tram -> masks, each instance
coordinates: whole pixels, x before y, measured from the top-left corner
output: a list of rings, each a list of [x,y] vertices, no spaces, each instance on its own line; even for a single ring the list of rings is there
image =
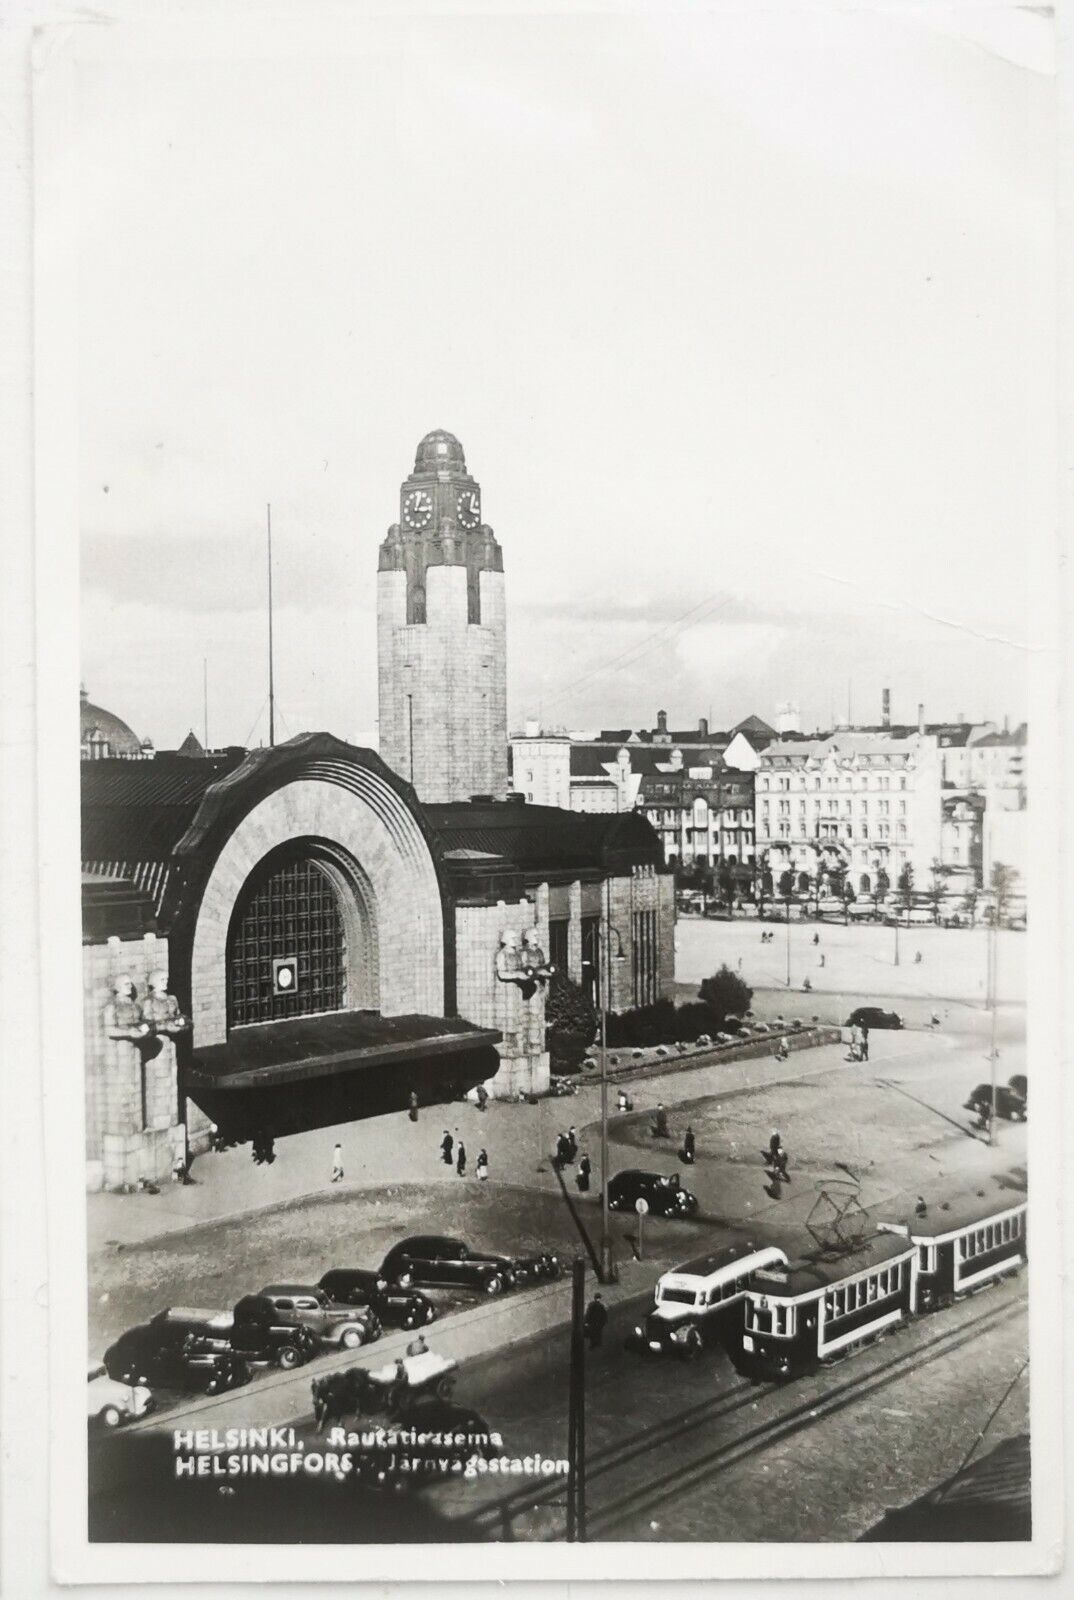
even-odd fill
[[[910,1316],[914,1306],[916,1249],[909,1239],[894,1232],[877,1233],[837,1259],[804,1259],[787,1266],[768,1266],[753,1272],[747,1285],[741,1331],[731,1357],[737,1371],[755,1380],[785,1380],[811,1373],[898,1326]]]
[[[908,1223],[879,1223],[881,1230],[907,1239],[917,1250],[915,1310],[919,1312],[937,1309],[1021,1269],[1027,1260],[1027,1203],[1024,1198],[998,1210],[995,1198],[968,1193],[943,1204],[932,1217],[927,1212]]]

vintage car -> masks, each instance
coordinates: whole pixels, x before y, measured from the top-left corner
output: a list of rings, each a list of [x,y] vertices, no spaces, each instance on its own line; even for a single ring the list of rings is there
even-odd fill
[[[126,1422],[145,1415],[152,1409],[153,1399],[150,1389],[144,1385],[122,1383],[109,1377],[104,1362],[95,1361],[89,1364],[87,1375],[87,1415],[90,1422],[109,1428],[116,1428]]]
[[[673,1353],[687,1361],[699,1355],[706,1343],[715,1337],[729,1314],[740,1313],[751,1272],[759,1268],[786,1263],[785,1252],[775,1247],[757,1248],[751,1241],[737,1241],[715,1252],[686,1262],[661,1276],[656,1285],[654,1303],[644,1322],[636,1325],[627,1343],[645,1353]]]
[[[854,1010],[846,1020],[845,1026],[850,1027],[858,1026],[870,1029],[886,1029],[893,1030],[902,1029],[903,1023],[900,1014],[875,1006],[861,1006]]]
[[[212,1332],[201,1333],[183,1324],[159,1320],[127,1330],[105,1353],[104,1362],[109,1377],[121,1383],[217,1394],[249,1382],[251,1374],[250,1364],[232,1349],[227,1339],[218,1337]]]
[[[246,1296],[235,1305],[234,1318],[236,1326],[247,1323],[302,1327],[314,1335],[322,1344],[350,1349],[374,1342],[383,1332],[380,1320],[372,1309],[335,1303],[319,1285],[282,1283],[265,1285],[257,1294]]]
[[[1025,1121],[1027,1117],[1027,1103],[1025,1097],[1009,1085],[997,1084],[995,1094],[995,1112],[1001,1118],[1011,1121]],[[993,1101],[992,1087],[990,1083],[981,1083],[976,1086],[965,1103],[964,1109],[970,1110],[980,1117],[990,1113]]]
[[[492,1264],[502,1273],[506,1286],[525,1286],[556,1279],[561,1275],[562,1267],[557,1255],[547,1250],[531,1255],[514,1255],[509,1257],[485,1252],[471,1252],[471,1259],[484,1261]]]
[[[271,1363],[289,1369],[302,1365],[318,1353],[319,1345],[316,1336],[303,1327],[284,1325],[267,1317],[236,1323],[233,1314],[221,1311],[170,1306],[155,1314],[150,1325],[166,1325],[211,1341],[220,1349],[232,1348],[251,1364]]]
[[[320,1278],[319,1286],[336,1304],[369,1307],[383,1324],[410,1330],[430,1323],[436,1318],[436,1309],[428,1297],[418,1290],[390,1283],[380,1272],[371,1269],[341,1268],[328,1271]]]
[[[612,1176],[608,1186],[608,1204],[611,1209],[625,1211],[635,1210],[638,1199],[645,1199],[651,1214],[670,1217],[695,1217],[698,1211],[697,1197],[682,1186],[678,1174],[665,1175],[631,1168]]]
[[[391,1282],[408,1281],[425,1286],[456,1286],[470,1288],[490,1295],[497,1294],[510,1285],[505,1272],[491,1260],[473,1252],[463,1241],[442,1236],[413,1236],[400,1242],[387,1253],[381,1267],[381,1274]]]

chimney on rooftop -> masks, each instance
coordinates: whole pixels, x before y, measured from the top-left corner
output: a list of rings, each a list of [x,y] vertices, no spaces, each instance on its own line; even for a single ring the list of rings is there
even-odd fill
[[[525,723],[524,732],[526,738],[537,738],[540,733],[540,723],[535,719],[528,719]]]
[[[891,724],[891,693],[890,688],[884,688],[882,692],[882,727],[889,728]]]
[[[709,732],[709,726],[707,717],[699,717],[698,732],[701,739],[707,739]]]
[[[925,709],[923,703],[918,703],[918,725],[917,730],[919,735],[924,735],[925,729]]]
[[[667,727],[667,714],[665,710],[659,710],[657,714],[657,732],[661,734],[666,734],[668,730]]]

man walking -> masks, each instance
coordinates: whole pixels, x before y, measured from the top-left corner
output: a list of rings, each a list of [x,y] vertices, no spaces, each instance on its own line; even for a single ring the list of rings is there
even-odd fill
[[[450,1166],[453,1162],[454,1139],[449,1131],[445,1129],[442,1141],[440,1146],[443,1162]]]
[[[456,1169],[457,1175],[465,1177],[467,1161],[466,1152],[464,1142],[460,1139],[457,1148]]]
[[[868,1025],[863,1022],[861,1026],[861,1052],[863,1061],[869,1061],[869,1030]]]
[[[489,1172],[489,1162],[487,1152],[483,1147],[479,1153],[476,1164],[475,1171],[478,1180],[483,1182],[488,1180]]]
[[[337,1142],[334,1147],[331,1180],[334,1183],[341,1181],[344,1176],[342,1149],[341,1144]]]
[[[695,1159],[696,1140],[692,1127],[688,1125],[684,1138],[682,1152],[682,1158],[685,1165],[693,1164]]]
[[[588,1153],[583,1150],[580,1156],[578,1170],[575,1181],[579,1192],[588,1192],[590,1188],[591,1170],[591,1162]]]
[[[576,1128],[572,1125],[568,1131],[566,1156],[567,1164],[573,1164],[577,1156],[578,1150],[578,1145]]]
[[[416,1123],[419,1118],[419,1100],[416,1091],[412,1090],[409,1096],[409,1104],[408,1115],[411,1122]]]
[[[600,1348],[608,1316],[607,1309],[598,1291],[585,1311],[583,1322],[584,1332],[590,1349]]]

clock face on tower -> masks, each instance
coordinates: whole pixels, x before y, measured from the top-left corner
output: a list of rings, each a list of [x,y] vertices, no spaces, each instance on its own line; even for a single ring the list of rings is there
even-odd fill
[[[417,489],[408,494],[403,503],[403,518],[407,525],[413,528],[424,528],[430,522],[433,512],[433,503],[431,497],[425,490]]]
[[[458,519],[461,526],[467,529],[471,529],[477,526],[480,516],[480,506],[477,494],[472,491],[463,491],[458,495],[456,505]]]

